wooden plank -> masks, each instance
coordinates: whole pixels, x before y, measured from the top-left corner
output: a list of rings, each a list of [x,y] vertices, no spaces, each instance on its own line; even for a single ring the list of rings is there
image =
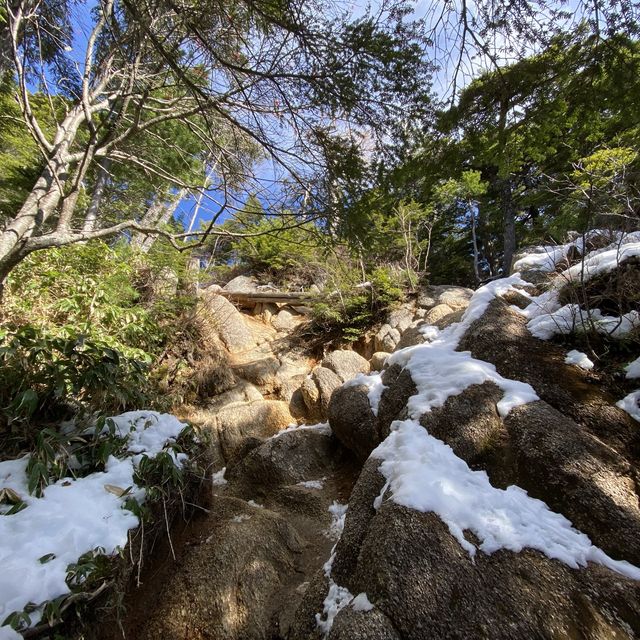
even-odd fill
[[[238,292],[218,291],[217,294],[228,298],[233,301],[246,304],[251,303],[255,304],[260,303],[292,304],[305,302],[312,298],[314,294],[304,293],[270,292]]]

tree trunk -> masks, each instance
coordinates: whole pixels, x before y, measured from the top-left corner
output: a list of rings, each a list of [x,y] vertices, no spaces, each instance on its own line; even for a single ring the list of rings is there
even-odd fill
[[[178,205],[185,196],[187,191],[186,189],[182,188],[175,194],[169,202],[157,203],[151,206],[141,221],[142,226],[147,226],[159,228],[169,223],[173,216],[176,210]],[[155,242],[156,236],[141,234],[136,243],[144,253],[148,252]]]
[[[473,242],[473,256],[474,272],[476,280],[478,284],[481,280],[479,269],[479,255],[477,239],[476,226],[477,225],[476,218],[476,212],[473,203],[469,203],[469,207],[471,218],[472,244]]]
[[[510,180],[508,178],[504,180],[501,191],[502,193],[502,206],[504,234],[503,253],[503,276],[509,276],[516,246],[515,211],[512,195],[512,189]]]
[[[67,176],[66,171],[57,171],[60,182],[56,181],[52,171],[47,167],[37,182],[16,216],[5,228],[0,235],[0,274],[5,263],[11,261],[11,257],[18,246],[32,235],[35,229],[46,221],[58,205],[62,196],[60,188]]]
[[[109,176],[109,171],[112,161],[108,158],[103,158],[98,161],[98,173],[93,193],[85,218],[82,231],[89,232],[95,229],[98,217],[100,207]]]

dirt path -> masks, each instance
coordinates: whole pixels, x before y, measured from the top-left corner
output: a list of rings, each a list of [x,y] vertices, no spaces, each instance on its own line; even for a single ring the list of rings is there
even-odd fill
[[[174,526],[171,535],[174,558],[167,538],[157,546],[142,572],[142,587],[132,585],[125,597],[127,613],[123,620],[125,637],[130,639],[197,640],[206,638],[219,640],[292,639],[291,628],[295,612],[309,583],[328,558],[334,542],[330,532],[332,518],[329,508],[334,502],[346,504],[357,475],[357,466],[336,444],[331,435],[311,430],[299,430],[284,434],[257,447],[227,473],[228,483],[221,486],[212,485],[206,511],[197,510],[189,522],[181,521]],[[101,640],[114,640],[122,637],[118,628],[103,629]]]

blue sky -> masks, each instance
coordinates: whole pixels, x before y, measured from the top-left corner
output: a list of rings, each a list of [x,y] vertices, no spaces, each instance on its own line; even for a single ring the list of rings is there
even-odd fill
[[[414,17],[424,19],[429,27],[438,24],[439,30],[431,48],[425,52],[441,67],[434,77],[434,90],[441,95],[446,95],[453,91],[453,80],[458,90],[468,82],[470,78],[488,67],[490,61],[486,57],[478,54],[477,48],[470,47],[469,52],[462,55],[462,73],[454,76],[453,69],[460,56],[460,52],[456,45],[458,29],[460,25],[459,14],[461,0],[438,1],[426,0],[417,0],[415,7]],[[92,27],[91,9],[97,5],[95,0],[73,4],[73,45],[69,55],[76,63],[80,74],[84,63],[84,54],[85,44]],[[262,180],[265,193],[273,193],[274,187],[268,186],[273,182],[277,172],[271,162],[264,161],[256,167],[258,185]],[[195,229],[200,222],[210,220],[219,210],[220,192],[211,191],[212,200],[205,198]],[[506,40],[496,33],[492,42],[486,43],[497,59],[506,62],[509,58],[505,52]],[[189,221],[195,205],[195,198],[191,196],[181,202],[176,212],[176,219]],[[352,2],[345,6],[355,16],[363,15],[367,8],[363,2]],[[474,10],[473,0],[467,0],[467,6],[472,15]],[[568,8],[577,6],[577,0],[571,0]],[[228,212],[221,216],[220,222],[229,217]],[[235,205],[240,207],[242,203],[237,201]]]

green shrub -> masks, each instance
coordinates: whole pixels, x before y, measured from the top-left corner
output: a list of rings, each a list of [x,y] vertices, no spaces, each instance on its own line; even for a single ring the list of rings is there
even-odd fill
[[[365,287],[357,281],[362,277],[359,271],[353,270],[345,274],[334,289],[328,288],[329,293],[318,298],[313,305],[313,315],[315,322],[327,331],[339,331],[345,340],[356,341],[372,326],[378,322],[383,314],[403,298],[406,279],[404,272],[386,267],[377,267],[370,275]]]
[[[13,331],[0,330],[0,412],[5,426],[11,426],[13,433],[23,431],[34,422],[65,418],[77,413],[86,414],[96,411],[111,412],[131,407],[148,405],[153,396],[146,376],[148,364],[124,355],[103,342],[86,340],[83,335],[52,336],[44,329],[28,325]]]

